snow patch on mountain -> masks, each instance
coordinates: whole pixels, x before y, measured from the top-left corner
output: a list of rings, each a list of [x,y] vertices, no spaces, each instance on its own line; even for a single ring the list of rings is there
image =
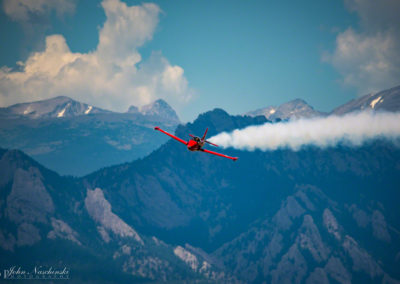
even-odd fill
[[[85,112],[83,113],[88,114],[89,114],[93,108],[92,106],[89,106]]]
[[[22,117],[27,118],[33,119],[48,118],[54,118],[71,117],[83,115],[86,115],[90,113],[110,113],[110,111],[105,110],[82,103],[74,100],[68,97],[62,96],[57,97],[45,100],[30,102],[17,104],[4,108],[0,108],[0,114],[5,118],[13,119]]]
[[[375,105],[380,102],[380,101],[382,97],[383,96],[379,96],[379,97],[373,100],[373,102],[372,100],[370,104],[371,108],[375,108]]]
[[[29,105],[23,112],[24,116],[25,115],[31,112],[31,106]]]
[[[64,116],[66,110],[70,105],[70,103],[68,103],[59,113],[58,111],[57,117],[59,118]]]
[[[304,118],[308,118],[326,115],[323,113],[315,110],[303,100],[299,99],[296,99],[283,104],[277,107],[275,106],[270,106],[252,111],[248,112],[245,114],[253,117],[261,115],[265,117],[270,120],[283,119],[281,120]]]
[[[355,99],[336,108],[330,114],[343,115],[352,112],[365,110],[369,109],[375,111],[387,111],[396,112],[400,111],[400,86],[398,86],[393,88],[382,91],[381,92],[368,94],[359,98]]]

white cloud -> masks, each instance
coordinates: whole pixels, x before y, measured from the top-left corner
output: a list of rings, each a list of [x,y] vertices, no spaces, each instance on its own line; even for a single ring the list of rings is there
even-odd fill
[[[370,0],[344,0],[346,5],[350,11],[356,12],[360,18],[360,23],[366,31],[375,32],[385,30],[398,29],[400,22],[399,11],[400,13],[400,1],[396,0],[382,0],[378,1]]]
[[[41,16],[49,14],[53,10],[60,16],[66,13],[70,13],[74,12],[75,8],[75,0],[3,0],[3,7],[4,11],[12,20],[20,22],[27,22],[31,21],[33,17]]]
[[[44,50],[31,54],[27,60],[20,64],[20,70],[12,70],[6,67],[0,68],[0,105],[8,105],[19,102],[50,98],[59,95],[65,95],[94,105],[119,111],[125,111],[131,103],[138,106],[148,103],[157,98],[165,98],[174,105],[182,103],[190,97],[190,92],[182,67],[171,65],[166,58],[162,56],[160,52],[154,52],[149,59],[143,62],[137,47],[142,46],[145,42],[151,40],[158,22],[160,8],[154,4],[144,4],[137,6],[129,6],[118,0],[105,0],[101,3],[107,18],[99,33],[99,44],[94,52],[84,53],[75,53],[70,51],[65,39],[62,35],[54,35],[46,37],[46,45]]]
[[[119,65],[130,66],[137,63],[142,59],[136,49],[144,44],[146,41],[151,40],[155,29],[158,23],[158,16],[160,12],[160,8],[154,4],[144,4],[140,6],[129,7],[124,3],[118,0],[107,0],[102,2],[102,6],[105,12],[107,19],[99,35],[99,44],[97,50],[98,54],[105,60],[117,61]]]
[[[163,88],[164,88],[172,93],[178,94],[180,93],[187,88],[187,83],[186,81],[182,81],[181,78],[183,75],[184,71],[181,67],[177,66],[167,66],[163,72],[162,75],[162,84]]]
[[[359,146],[371,139],[381,138],[391,141],[398,141],[400,137],[400,113],[375,113],[366,111],[359,113],[351,113],[344,116],[334,116],[322,117],[311,119],[302,119],[286,122],[277,123],[273,124],[269,123],[259,126],[252,126],[242,129],[235,130],[230,133],[223,132],[209,139],[210,141],[223,147],[232,147],[238,149],[244,149],[252,151],[258,149],[263,151],[287,148],[296,151],[307,145],[312,145],[322,148],[329,147],[333,147],[341,143],[350,146]]]
[[[339,72],[342,75],[344,84],[349,86],[356,87],[361,95],[370,92],[377,91],[400,84],[400,16],[400,1],[396,0],[384,0],[380,1],[370,0],[345,0],[347,7],[352,11],[357,13],[360,19],[360,31],[356,31],[350,27],[343,32],[338,34],[336,41],[336,48],[334,52],[323,56],[323,60],[332,64]]]

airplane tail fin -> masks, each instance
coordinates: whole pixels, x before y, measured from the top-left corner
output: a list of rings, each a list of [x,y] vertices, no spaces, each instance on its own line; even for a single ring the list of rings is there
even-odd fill
[[[208,128],[206,128],[205,132],[201,140],[204,141],[206,137],[208,130]]]

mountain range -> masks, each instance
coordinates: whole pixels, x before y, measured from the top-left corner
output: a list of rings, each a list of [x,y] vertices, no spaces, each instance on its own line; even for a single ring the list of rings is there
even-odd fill
[[[0,147],[22,150],[47,167],[56,171],[61,174],[81,176],[103,167],[131,161],[145,156],[167,140],[167,137],[161,137],[152,131],[153,125],[157,124],[172,132],[180,122],[174,110],[164,100],[158,100],[139,109],[132,105],[126,113],[112,112],[79,102],[73,100],[67,97],[57,97],[52,99],[37,102],[17,104],[6,108],[0,108]]]
[[[356,99],[354,99],[334,109],[328,113],[316,110],[301,99],[296,99],[277,106],[269,106],[245,113],[245,114],[253,117],[259,115],[264,116],[271,121],[304,118],[310,118],[331,115],[343,115],[352,112],[357,112],[366,110],[381,111],[398,111],[400,108],[400,99],[399,95],[400,91],[400,86],[398,86],[390,89],[379,92],[369,94]]]
[[[182,145],[171,139],[142,159],[100,169],[80,178],[59,175],[18,150],[0,149],[0,225],[1,268],[7,269],[12,263],[27,267],[36,265],[69,267],[73,283],[126,283],[139,282],[202,283],[400,283],[400,218],[398,209],[400,181],[400,149],[394,144],[378,138],[358,147],[339,146],[326,148],[306,147],[298,151],[283,149],[272,151],[242,151],[224,148],[224,154],[241,157],[236,163],[214,156],[186,151]],[[207,126],[210,137],[221,132],[271,122],[264,116],[231,116],[220,108],[201,114],[194,122],[177,126],[175,134],[183,138],[189,133],[202,133]],[[395,95],[390,91],[357,103],[350,102],[352,110],[361,110],[363,105],[378,109],[377,104],[384,104],[389,93],[393,104],[400,99],[400,87]],[[131,107],[131,112],[142,111]],[[81,119],[90,115],[79,115]],[[380,96],[378,102],[370,106]]]
[[[0,147],[21,150],[28,154],[45,166],[63,175],[83,176],[101,168],[113,165],[132,161],[146,156],[167,140],[167,138],[152,131],[153,126],[157,125],[169,131],[174,131],[177,125],[181,123],[176,113],[165,101],[160,99],[142,107],[130,106],[126,113],[117,113],[73,100],[64,96],[46,100],[19,104],[4,108],[0,108]],[[258,109],[244,114],[253,117],[261,115],[268,120],[273,121],[324,116],[332,114],[341,115],[354,111],[369,109],[379,111],[383,110],[392,111],[400,108],[400,102],[399,98],[400,86],[378,93],[370,94],[345,104],[335,109],[329,114],[316,110],[300,98],[283,104],[277,107],[271,106]]]
[[[390,89],[375,93],[372,93],[357,99],[355,99],[343,105],[336,108],[332,111],[332,114],[340,115],[355,111],[369,110],[382,111],[399,111],[400,107],[400,100],[399,98],[400,86],[398,86]]]
[[[272,121],[281,120],[304,118],[309,118],[326,115],[327,114],[316,110],[305,102],[304,100],[300,99],[296,99],[283,104],[277,107],[275,106],[269,106],[245,113],[245,114],[253,117],[261,115]]]
[[[90,105],[75,101],[65,96],[60,96],[51,99],[39,101],[24,103],[16,104],[9,107],[4,108],[0,108],[0,116],[2,119],[23,118],[37,119],[44,118],[55,118],[72,117],[82,115],[94,114],[99,113],[106,113],[110,112]]]

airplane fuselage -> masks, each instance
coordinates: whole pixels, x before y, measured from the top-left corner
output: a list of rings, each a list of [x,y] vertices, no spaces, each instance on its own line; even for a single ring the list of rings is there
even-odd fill
[[[205,143],[200,141],[198,142],[193,139],[192,139],[188,141],[187,146],[188,150],[191,151],[197,151],[201,150],[201,149],[204,145]]]

